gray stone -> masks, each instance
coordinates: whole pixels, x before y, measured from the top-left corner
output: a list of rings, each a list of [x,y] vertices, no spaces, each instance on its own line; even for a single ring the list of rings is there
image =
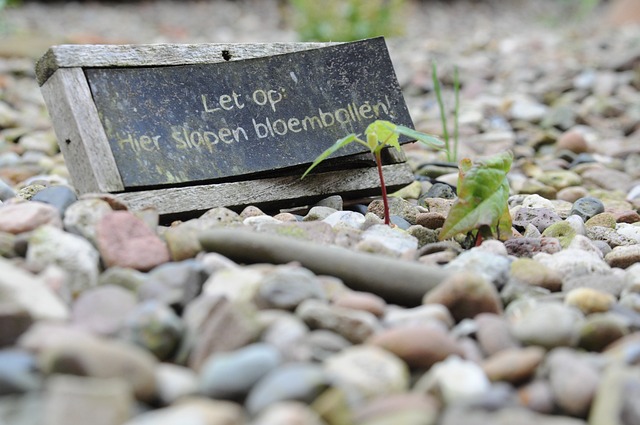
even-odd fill
[[[539,232],[543,232],[548,227],[552,224],[561,221],[561,218],[552,210],[545,208],[519,208],[512,220],[514,227],[524,229],[528,223],[536,227]]]
[[[388,201],[389,203],[389,215],[398,215],[407,221],[411,224],[416,224],[416,217],[419,211],[416,205],[412,204],[412,203],[401,198],[394,197],[390,197]],[[384,219],[384,209],[382,200],[375,200],[368,205],[368,212],[371,212]]]
[[[145,412],[122,424],[123,425],[213,425],[221,424],[230,425],[246,425],[248,420],[242,406],[236,403],[228,401],[207,399],[203,397],[190,397],[170,406]]]
[[[444,183],[436,182],[431,186],[427,192],[422,198],[435,198],[452,199],[456,199],[456,194],[454,189],[450,186]]]
[[[320,329],[312,331],[300,337],[292,345],[287,353],[287,357],[292,358],[297,361],[309,361],[322,362],[333,355],[338,353],[353,344],[346,339],[335,332]]]
[[[200,392],[215,399],[243,399],[260,379],[282,363],[282,356],[276,348],[263,343],[255,343],[231,352],[214,354],[208,358],[203,365],[199,377],[199,384]]]
[[[422,393],[427,393],[439,396],[447,406],[457,403],[463,403],[478,398],[489,391],[491,384],[487,376],[480,366],[472,361],[464,360],[456,356],[451,356],[441,362],[437,363],[432,367],[414,385],[413,390]]]
[[[577,215],[582,218],[584,222],[596,215],[601,213],[605,211],[604,204],[599,199],[592,197],[583,197],[574,202],[570,211],[569,215]]]
[[[409,370],[406,364],[396,356],[379,347],[368,345],[359,345],[350,347],[326,360],[324,364],[326,372],[333,384],[344,391],[351,406],[359,405],[364,401],[406,391],[409,387]]]
[[[205,282],[202,289],[203,294],[210,296],[224,296],[233,301],[244,302],[252,302],[256,297],[261,283],[268,269],[257,268],[253,267],[227,268],[214,272]]]
[[[325,423],[313,409],[303,403],[294,401],[281,401],[273,404],[264,409],[252,423],[252,425],[284,425],[293,424],[316,425],[325,425]]]
[[[625,286],[624,277],[617,273],[607,272],[601,272],[578,276],[567,276],[563,279],[562,288],[563,293],[579,288],[588,288],[600,291],[618,297],[621,293]]]
[[[15,192],[11,186],[4,181],[4,180],[0,178],[0,202],[2,202],[6,201],[15,196]]]
[[[131,417],[134,409],[134,401],[129,385],[125,381],[118,379],[104,379],[81,377],[66,375],[58,375],[50,378],[47,383],[45,408],[44,413],[45,420],[44,425],[80,425],[90,423],[98,425],[120,425]]]
[[[365,217],[361,213],[352,211],[336,211],[322,220],[332,226],[332,227],[337,228],[344,227],[356,229],[363,229],[365,221]]]
[[[214,353],[233,351],[256,340],[260,334],[261,326],[256,317],[256,311],[254,305],[238,302],[232,302],[223,297],[202,296],[189,303],[182,317],[187,328],[187,334],[183,341],[178,359],[181,359],[181,354],[185,353],[188,358],[188,365],[194,369],[199,370],[207,358]]]
[[[513,336],[526,345],[538,345],[548,349],[561,346],[576,346],[579,338],[579,331],[583,318],[579,310],[560,304],[549,302],[545,303],[532,300],[524,300],[510,304],[506,310],[506,315]]]
[[[175,353],[184,335],[185,327],[180,318],[174,311],[162,302],[155,300],[149,300],[136,305],[123,320],[122,327],[119,333],[120,338],[147,350],[161,360],[167,360]]]
[[[34,320],[44,319],[53,320],[66,320],[69,316],[68,308],[56,294],[48,287],[44,281],[34,276],[5,259],[0,257],[0,302],[27,312]]]
[[[151,354],[140,348],[119,341],[103,339],[95,337],[86,336],[79,338],[72,338],[58,339],[42,350],[39,355],[39,364],[42,371],[45,375],[52,375],[61,373],[81,375],[89,377],[107,379],[117,378],[124,381],[131,387],[136,398],[143,401],[151,401],[155,396],[156,390],[155,369],[157,362]]]
[[[324,290],[318,278],[310,271],[302,267],[288,266],[280,266],[265,275],[260,282],[256,295],[258,305],[268,308],[274,308],[286,310],[293,310],[303,301],[309,299],[327,299]]]
[[[133,311],[136,305],[136,298],[134,293],[119,286],[107,285],[85,290],[75,301],[72,308],[72,320],[75,325],[90,332],[106,336],[117,334],[122,328],[124,322],[127,315]]]
[[[197,260],[187,260],[180,262],[172,262],[160,265],[148,273],[146,281],[139,287],[138,292],[139,297],[143,300],[147,300],[154,299],[165,303],[172,306],[176,306],[183,308],[201,292],[203,284],[208,276],[202,265]]]
[[[120,286],[126,289],[136,292],[147,280],[147,274],[146,274],[134,269],[117,267],[111,267],[99,275],[99,285],[109,285]]]
[[[362,241],[358,246],[361,251],[364,244],[378,244],[390,251],[398,255],[400,255],[418,248],[418,241],[415,237],[404,231],[398,228],[394,228],[384,225],[373,225],[363,232],[361,236]]]
[[[54,264],[60,267],[67,273],[68,279],[66,283],[68,289],[73,295],[77,295],[86,289],[97,285],[98,275],[99,255],[96,249],[84,238],[65,232],[54,226],[46,225],[39,228],[30,235],[27,256],[27,264],[30,269],[40,271],[50,264]]]
[[[68,207],[77,200],[77,196],[74,190],[69,187],[61,185],[47,187],[40,191],[31,198],[31,201],[35,201],[45,203],[53,206],[57,208],[61,216],[63,216]]]
[[[96,198],[90,199],[82,199],[77,201],[72,204],[65,210],[63,222],[65,230],[83,237],[96,245],[96,227],[98,222],[108,213],[112,211],[111,206],[106,201]]]
[[[510,425],[514,424],[521,425],[587,425],[587,423],[581,419],[562,416],[556,416],[540,414],[521,407],[510,407],[493,411],[489,411],[477,409],[467,409],[463,407],[456,407],[446,410],[440,419],[439,425],[486,425],[490,424],[495,425]]]
[[[341,196],[339,195],[334,195],[323,199],[317,202],[316,205],[317,206],[329,207],[339,211],[343,209],[343,200]]]
[[[563,278],[573,276],[581,276],[593,273],[599,273],[606,274],[610,271],[610,267],[598,254],[591,252],[578,249],[565,249],[561,251],[553,254],[540,253],[535,255],[533,259],[541,263],[551,269],[556,271]]]
[[[255,415],[274,403],[287,400],[295,400],[310,403],[328,387],[329,383],[327,374],[320,365],[305,363],[290,363],[282,365],[271,371],[261,379],[257,383],[248,394],[245,405],[250,414]]]
[[[457,271],[464,271],[479,274],[500,289],[508,280],[510,265],[510,261],[507,257],[489,252],[479,249],[472,249],[461,254],[445,266],[445,270],[452,272]]]
[[[562,249],[559,239],[548,237],[525,237],[521,238],[511,238],[503,243],[509,254],[518,257],[525,257],[529,258],[541,252],[551,254],[558,252]]]
[[[302,302],[296,309],[295,314],[299,317],[312,329],[323,329],[330,330],[337,333],[353,343],[361,343],[374,333],[379,326],[377,318],[372,314],[368,312],[344,308],[338,306],[330,305],[325,302],[313,299],[309,299]]]
[[[41,379],[36,372],[37,368],[37,363],[36,359],[32,353],[14,348],[10,349],[0,350],[0,396],[5,396],[11,394],[23,393],[40,389],[41,385]]]
[[[336,212],[336,209],[330,207],[322,206],[315,206],[310,209],[308,213],[304,216],[303,221],[324,221],[328,217]]]
[[[160,363],[156,368],[157,395],[159,400],[166,405],[172,404],[180,399],[188,396],[195,395],[198,391],[198,375],[192,369],[170,363]]]
[[[586,417],[588,413],[600,381],[599,373],[594,367],[586,361],[574,350],[559,348],[551,351],[548,355],[546,361],[551,387],[556,403],[563,411],[572,416],[579,417]]]

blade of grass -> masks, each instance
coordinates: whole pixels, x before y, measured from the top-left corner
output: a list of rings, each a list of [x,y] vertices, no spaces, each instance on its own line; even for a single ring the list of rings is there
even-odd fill
[[[459,130],[459,90],[460,86],[459,79],[458,69],[456,66],[454,69],[454,93],[455,97],[454,114],[454,142],[452,162],[457,162],[458,154]]]
[[[443,136],[445,145],[445,149],[447,153],[447,160],[451,162],[452,160],[450,147],[449,142],[449,135],[447,126],[446,113],[442,99],[441,88],[437,73],[437,66],[435,60],[432,64],[432,76],[434,87],[434,89],[440,112],[442,126],[443,132]]]

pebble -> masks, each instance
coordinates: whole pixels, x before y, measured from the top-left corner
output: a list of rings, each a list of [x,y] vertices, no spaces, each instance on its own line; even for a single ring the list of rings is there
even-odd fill
[[[250,304],[230,301],[223,297],[212,297],[204,295],[194,299],[185,309],[182,318],[186,328],[186,334],[182,341],[181,349],[188,353],[188,366],[198,371],[209,356],[215,353],[231,351],[256,341],[262,328],[258,321],[255,307]]]
[[[136,306],[136,299],[135,294],[128,290],[118,286],[107,285],[97,287],[85,290],[79,295],[72,308],[72,321],[77,326],[88,331],[96,334],[105,336],[117,334],[122,328],[126,316],[134,310]]]
[[[553,210],[545,208],[530,208],[522,207],[524,208],[519,208],[512,220],[513,225],[514,227],[523,229],[529,224],[535,226],[538,231],[542,232],[551,225],[562,220]]]
[[[197,394],[198,388],[198,376],[194,371],[186,367],[177,365],[170,363],[159,363],[155,372],[157,387],[157,395],[160,402],[166,405],[174,403],[183,398]]]
[[[105,215],[97,224],[96,235],[97,245],[103,261],[107,267],[117,266],[122,267],[127,267],[142,271],[147,271],[170,260],[169,252],[165,243],[143,223],[144,222],[128,211],[115,211]]]
[[[483,361],[481,365],[483,370],[491,382],[500,381],[505,381],[510,383],[517,384],[527,381],[534,375],[539,364],[543,361],[546,351],[540,347],[532,346],[523,348],[508,348],[497,352]]]
[[[307,299],[300,304],[294,313],[299,317],[312,329],[324,329],[333,331],[342,336],[353,343],[362,343],[378,329],[379,325],[376,316],[366,311],[351,309],[329,304],[323,301],[312,299]]]
[[[54,206],[58,210],[61,217],[64,215],[68,207],[74,203],[77,199],[77,195],[73,189],[67,186],[59,185],[47,187],[40,191],[31,198],[31,201],[35,201],[40,202]]]
[[[247,423],[248,418],[241,405],[233,402],[217,400],[212,400],[199,397],[192,397],[170,406],[150,411],[143,413],[122,424],[125,425],[161,425],[184,424],[191,424],[214,425],[218,424],[239,425],[243,425]]]
[[[510,304],[506,311],[512,335],[525,345],[535,345],[549,349],[561,346],[576,346],[579,336],[579,328],[583,319],[580,311],[564,305],[550,302],[546,303],[533,300],[523,300],[525,301]]]
[[[245,406],[250,415],[256,415],[268,407],[281,401],[294,400],[310,403],[324,391],[329,386],[329,364],[326,365],[326,371],[322,366],[308,363],[289,363],[276,367],[259,380],[251,389],[246,399]]]
[[[418,246],[418,241],[415,237],[404,231],[397,228],[392,228],[385,225],[373,225],[363,232],[361,236],[361,241],[358,245],[358,249],[363,250],[369,250],[363,247],[376,244],[398,255],[404,254],[408,252],[417,250]]]
[[[88,422],[108,425],[125,423],[130,417],[134,409],[134,402],[130,388],[126,382],[120,379],[107,379],[91,378],[67,375],[54,375],[47,381],[46,396],[43,415],[46,425],[79,425]]]
[[[296,424],[313,425],[322,425],[326,424],[321,419],[318,414],[304,403],[292,401],[280,401],[269,406],[262,412],[258,416],[252,423],[254,425],[292,425]]]
[[[579,332],[580,336],[578,346],[586,350],[600,352],[612,343],[630,333],[628,320],[616,314],[610,313],[595,313],[587,316]]]
[[[65,284],[66,290],[75,296],[79,294],[86,289],[97,286],[99,271],[99,255],[95,248],[85,239],[76,235],[65,232],[59,228],[49,225],[43,225],[30,234],[26,258],[27,263],[30,269],[36,271],[43,271],[47,265],[54,264],[66,272],[67,278]]]
[[[366,311],[373,314],[377,317],[382,317],[385,313],[387,305],[384,299],[372,293],[357,291],[348,291],[335,297],[334,297],[332,301],[334,305],[350,309]]]
[[[587,142],[584,136],[580,131],[575,129],[571,129],[563,133],[558,139],[556,143],[556,149],[559,150],[566,149],[572,152],[577,154],[581,153],[585,153],[589,151],[589,147]]]
[[[458,322],[467,318],[472,318],[481,313],[496,313],[498,314],[502,312],[502,304],[495,286],[480,275],[468,272],[459,272],[452,275],[426,294],[423,299],[423,304],[441,304],[448,308],[454,319]]]
[[[581,276],[593,273],[606,273],[610,271],[610,267],[598,254],[588,251],[577,249],[565,249],[554,254],[540,253],[536,255],[532,258],[558,273],[563,278],[571,276]]]
[[[612,251],[605,255],[605,260],[608,265],[612,267],[626,268],[636,263],[640,262],[640,245],[632,245],[628,246],[620,246],[614,247]]]
[[[445,266],[445,270],[453,272],[458,271],[464,271],[478,274],[494,285],[498,288],[502,287],[508,280],[508,275],[510,267],[510,261],[507,257],[479,249],[472,249],[462,253],[452,261]]]
[[[616,297],[609,293],[600,291],[587,287],[574,288],[565,294],[565,304],[579,309],[583,314],[588,315],[592,313],[599,313],[609,311],[616,302]]]
[[[108,213],[112,211],[111,206],[106,201],[96,198],[91,199],[85,199],[79,200],[70,205],[65,209],[63,222],[65,230],[83,237],[91,242],[94,246],[97,244],[96,233],[96,227],[98,222]]]
[[[489,379],[481,367],[475,363],[467,360],[464,360],[457,356],[451,356],[441,362],[437,363],[425,374],[418,380],[414,386],[414,391],[438,395],[445,404],[463,403],[478,398],[490,390],[491,384]]]
[[[142,349],[119,341],[96,338],[85,337],[80,339],[67,339],[53,344],[43,349],[39,356],[38,362],[42,371],[46,375],[65,373],[79,374],[90,377],[107,379],[112,378],[120,379],[130,384],[136,398],[142,401],[150,401],[155,397],[156,391],[155,369],[156,365],[156,360],[151,354]]]
[[[428,323],[420,325],[412,325],[398,326],[378,332],[366,341],[369,344],[383,348],[396,355],[411,367],[428,368],[452,355],[462,356],[463,352],[461,347],[451,335],[447,334],[443,327],[432,323]]]
[[[487,357],[505,350],[517,348],[521,345],[511,334],[508,322],[500,315],[488,313],[483,313],[475,316],[475,323],[477,327],[475,334],[480,349]]]
[[[168,305],[183,308],[200,293],[204,282],[207,277],[206,271],[200,263],[194,260],[184,260],[186,261],[166,263],[158,266],[149,273],[147,273],[144,282],[137,289],[138,296],[142,300],[158,300]]]
[[[261,280],[257,289],[256,298],[257,304],[265,308],[273,308],[293,311],[303,301],[309,299],[316,299],[325,300],[326,296],[322,285],[313,273],[308,270],[301,267],[288,267],[284,266],[278,268],[271,272],[266,274]]]
[[[24,203],[6,204],[0,204],[0,231],[6,232],[14,234],[18,234],[34,230],[43,225],[48,225],[60,228],[62,227],[62,223],[60,215],[57,209],[53,206],[47,204],[35,202],[22,202]]]
[[[181,319],[173,310],[163,303],[155,300],[143,301],[131,309],[126,316],[120,317],[123,322],[119,334],[120,338],[147,350],[160,360],[168,360],[175,353],[184,335],[184,325]]]
[[[203,365],[199,378],[199,388],[201,393],[215,399],[225,399],[236,400],[244,398],[259,380],[282,363],[282,357],[279,351],[272,346],[262,343],[254,343],[228,353],[217,353],[210,356]]]
[[[356,229],[363,229],[365,221],[365,216],[357,212],[351,211],[335,211],[335,212],[326,217],[322,221],[329,224],[333,227],[344,227]]]
[[[570,215],[577,215],[582,218],[585,222],[592,217],[605,211],[604,204],[599,199],[592,197],[587,196],[579,199],[574,202],[571,209]]]
[[[37,367],[37,363],[36,358],[33,354],[23,350],[12,348],[0,350],[0,395],[5,396],[12,394],[24,393],[40,389],[42,385],[41,377],[36,373]]]
[[[546,365],[549,370],[549,380],[556,404],[569,415],[583,418],[587,416],[600,381],[599,372],[573,350],[562,348],[551,351],[546,360]]]
[[[547,289],[552,292],[560,291],[562,285],[562,279],[559,273],[539,262],[529,258],[519,258],[511,263],[510,278],[518,282]]]
[[[412,425],[431,425],[436,423],[438,414],[438,403],[434,398],[427,395],[414,393],[390,395],[374,399],[355,410],[353,417],[355,423],[365,425],[372,425],[376,424],[383,425],[403,424]]]
[[[349,405],[354,406],[361,404],[365,401],[381,397],[400,393],[409,390],[409,370],[406,363],[390,352],[382,348],[372,345],[359,345],[348,348],[326,360],[324,364],[326,375],[336,387],[345,392]]]
[[[401,217],[411,224],[416,224],[416,217],[419,211],[414,204],[401,198],[391,197],[389,200],[389,211],[390,215],[396,215]],[[382,200],[375,200],[369,204],[367,212],[373,213],[379,217],[384,219],[384,210]]]

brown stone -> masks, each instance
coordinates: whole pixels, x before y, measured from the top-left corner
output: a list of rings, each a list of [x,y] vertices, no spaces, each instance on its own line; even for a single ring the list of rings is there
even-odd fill
[[[115,211],[104,216],[98,223],[96,232],[98,249],[106,267],[117,266],[127,268],[131,268],[142,271],[147,271],[170,260],[169,252],[166,245],[144,222],[128,211]]]
[[[448,308],[456,321],[459,321],[466,318],[472,318],[481,313],[498,313],[502,312],[502,304],[495,286],[478,274],[464,272],[453,274],[446,279],[435,288],[424,296],[423,300],[423,304],[441,304]]]
[[[438,229],[442,227],[446,219],[446,216],[438,212],[428,212],[426,213],[419,213],[416,218],[416,224],[423,226],[430,229]]]
[[[524,348],[512,348],[500,351],[487,359],[481,365],[488,378],[492,381],[504,381],[516,384],[527,380],[533,376],[537,367],[543,359],[546,351],[540,347],[532,346]]]
[[[48,224],[59,228],[63,227],[59,211],[54,206],[39,202],[21,202],[19,203],[9,204],[0,206],[0,231],[17,234],[33,230],[41,225]]]
[[[583,135],[579,131],[573,130],[569,130],[562,134],[557,141],[556,146],[557,150],[568,150],[577,154],[584,153],[589,151],[589,147]]]
[[[387,303],[380,297],[372,293],[357,291],[348,291],[337,295],[332,302],[338,306],[356,310],[361,310],[369,312],[379,317],[385,313]]]
[[[419,325],[412,325],[396,327],[379,332],[367,340],[368,344],[376,345],[389,351],[401,358],[411,367],[421,367],[428,368],[451,355],[463,356],[463,350],[455,340],[440,326],[429,323]]]

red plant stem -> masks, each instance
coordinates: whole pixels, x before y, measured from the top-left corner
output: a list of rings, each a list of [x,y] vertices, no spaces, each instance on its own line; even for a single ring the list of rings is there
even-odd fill
[[[385,225],[390,225],[390,221],[389,206],[388,202],[386,186],[384,180],[382,166],[381,155],[381,151],[375,152],[375,156],[379,177],[381,185],[383,205],[384,207],[384,221]]]

